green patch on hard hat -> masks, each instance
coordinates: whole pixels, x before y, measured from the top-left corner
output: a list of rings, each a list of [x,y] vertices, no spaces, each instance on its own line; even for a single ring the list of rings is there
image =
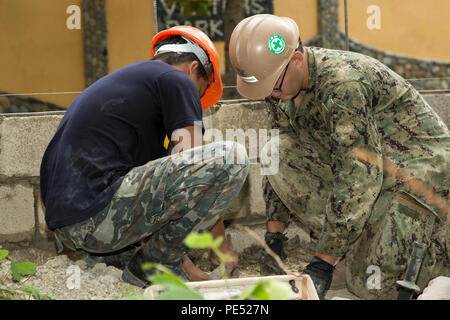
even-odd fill
[[[283,53],[286,47],[286,45],[285,41],[283,37],[279,35],[274,35],[272,36],[271,36],[268,42],[268,47],[269,49],[272,53],[277,55]]]

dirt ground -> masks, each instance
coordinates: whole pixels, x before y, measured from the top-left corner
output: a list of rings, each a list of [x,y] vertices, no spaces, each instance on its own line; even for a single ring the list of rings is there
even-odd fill
[[[313,254],[312,250],[300,246],[299,238],[294,238],[287,241],[285,249],[288,257],[284,262],[288,270],[293,271],[300,271],[307,265],[308,261],[312,258]],[[262,247],[257,245],[252,245],[242,251],[239,255],[239,277],[246,277],[259,276],[259,266],[258,259],[262,251]],[[193,250],[190,254],[191,259],[204,271],[209,272],[214,268],[208,258],[208,252],[201,250]]]
[[[53,242],[44,242],[34,247],[16,245],[12,246],[2,246],[10,251],[8,259],[0,261],[0,287],[14,288],[32,286],[38,289],[41,294],[47,294],[53,298],[59,300],[112,299],[123,298],[130,294],[138,295],[143,293],[143,289],[132,286],[121,280],[121,271],[113,267],[98,263],[94,268],[87,268],[84,260],[88,254],[80,252],[65,251],[57,256]],[[294,237],[287,242],[286,247],[287,257],[285,264],[290,271],[302,271],[312,257],[312,249],[300,244],[299,239]],[[262,247],[254,245],[243,250],[240,254],[239,278],[259,276],[259,267],[258,260]],[[9,271],[11,260],[18,262],[30,261],[37,265],[37,271],[35,275],[23,276],[20,283],[13,282]],[[194,250],[188,253],[196,265],[206,272],[211,272],[215,267],[210,263],[207,250]],[[326,298],[330,299],[335,296],[346,298],[356,298],[346,291],[344,286],[329,291]],[[74,270],[78,270],[81,279],[79,283],[71,283]],[[28,296],[23,298],[31,298]]]

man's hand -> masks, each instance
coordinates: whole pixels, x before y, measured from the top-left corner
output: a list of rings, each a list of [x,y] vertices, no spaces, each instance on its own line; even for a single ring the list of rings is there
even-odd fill
[[[324,299],[326,291],[328,290],[331,284],[334,269],[333,265],[315,256],[307,266],[303,272],[304,274],[308,274],[311,278],[314,284],[319,297],[322,301]]]
[[[196,266],[188,256],[187,254],[182,257],[182,264],[183,268],[189,277],[190,281],[203,281],[208,280],[208,274],[203,271]]]
[[[275,254],[279,256],[282,261],[286,259],[286,254],[284,251],[284,242],[288,240],[286,236],[280,232],[271,232],[267,231],[265,235],[265,241],[268,246]],[[260,267],[260,274],[263,276],[276,274],[277,275],[282,275],[286,273],[281,267],[275,259],[264,250],[263,250],[259,259]]]

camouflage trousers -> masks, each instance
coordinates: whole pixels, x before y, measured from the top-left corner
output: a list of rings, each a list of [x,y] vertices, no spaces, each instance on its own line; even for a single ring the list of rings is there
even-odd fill
[[[224,214],[241,188],[248,173],[249,164],[245,148],[235,142],[216,142],[211,144],[195,148],[149,162],[142,166],[133,169],[125,175],[119,188],[106,208],[94,216],[80,223],[56,229],[55,234],[57,245],[61,251],[63,245],[73,250],[82,250],[92,253],[107,253],[119,250],[129,245],[148,239],[142,247],[148,262],[169,263],[178,262],[188,249],[183,243],[184,238],[191,232],[202,232],[211,229]]]
[[[400,190],[393,192],[382,190],[373,207],[372,214],[357,241],[351,247],[345,258],[346,262],[346,280],[349,291],[363,299],[395,299],[398,292],[397,280],[403,280],[415,240],[425,243],[428,247],[417,283],[422,290],[431,279],[440,275],[450,276],[449,254],[446,241],[448,236],[448,216],[438,216],[416,201],[413,196]],[[280,167],[277,174],[263,177],[264,196],[266,203],[267,221],[280,221],[288,224],[292,215],[296,217],[305,231],[311,234],[313,241],[319,239],[325,218],[324,214],[332,186],[332,172],[330,166],[323,161],[325,149],[318,145],[305,132],[300,141],[296,134],[285,131],[279,138],[279,159]]]

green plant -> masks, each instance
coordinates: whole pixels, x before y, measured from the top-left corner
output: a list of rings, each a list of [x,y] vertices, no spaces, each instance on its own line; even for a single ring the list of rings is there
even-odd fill
[[[0,287],[0,300],[12,300],[21,299],[20,294],[22,292],[28,295],[29,298],[33,297],[39,300],[49,300],[54,299],[49,295],[43,295],[39,292],[37,288],[30,286],[25,287],[11,288],[4,288]],[[0,280],[0,284],[3,284],[10,273],[11,272],[14,282],[20,282],[22,275],[31,275],[36,273],[36,265],[31,262],[23,262],[17,263],[11,259],[10,272],[6,272],[4,276]],[[9,254],[9,251],[4,249],[0,249],[0,261],[1,261],[7,258]]]
[[[250,290],[244,292],[236,299],[243,300],[287,300],[289,296],[289,290],[285,284],[275,281],[260,281]]]
[[[11,260],[11,271],[13,276],[13,280],[19,283],[21,279],[21,275],[31,275],[36,273],[36,266],[34,263],[30,262],[25,262],[17,263],[13,260]]]
[[[190,17],[193,15],[203,16],[207,16],[209,17],[211,15],[207,7],[211,7],[213,5],[213,1],[211,0],[168,0],[167,5],[169,7],[171,7],[174,2],[178,3],[181,7],[183,10],[183,15],[186,17]]]
[[[161,285],[165,290],[159,294],[156,298],[158,300],[202,300],[205,298],[203,296],[185,284],[180,278],[165,267],[159,264],[150,263],[146,263],[143,267],[145,269],[155,268],[157,271],[153,275],[149,276],[149,280],[156,285]]]
[[[147,298],[142,295],[136,294],[136,291],[134,287],[128,286],[125,291],[121,293],[119,297],[115,297],[114,300],[147,300],[145,299]]]
[[[9,252],[8,250],[0,249],[0,261],[4,259],[8,256]]]
[[[215,239],[214,240],[210,232],[205,232],[203,233],[191,233],[185,238],[184,242],[187,247],[194,249],[209,249],[213,251],[215,255],[219,258],[220,263],[219,267],[221,271],[222,278],[227,278],[225,266],[227,262],[234,262],[235,258],[233,256],[222,253],[219,249],[220,246],[224,240],[221,236]]]

